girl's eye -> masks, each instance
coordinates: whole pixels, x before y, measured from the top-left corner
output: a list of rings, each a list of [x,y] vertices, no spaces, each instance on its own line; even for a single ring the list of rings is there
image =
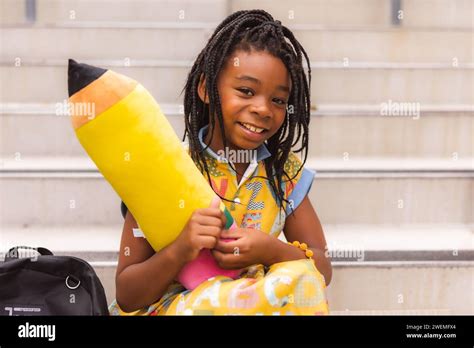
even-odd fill
[[[285,105],[286,103],[287,102],[283,100],[278,98],[274,98],[274,102],[278,104],[279,105]]]
[[[249,89],[245,88],[238,88],[240,89],[236,89],[247,96],[253,96],[253,91]]]

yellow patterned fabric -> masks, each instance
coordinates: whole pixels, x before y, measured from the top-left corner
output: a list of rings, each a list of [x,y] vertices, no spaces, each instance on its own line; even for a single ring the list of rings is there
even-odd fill
[[[191,291],[184,289],[179,283],[173,283],[159,301],[145,309],[130,313],[124,313],[115,303],[110,314],[129,315],[323,315],[328,314],[328,304],[326,300],[324,279],[314,265],[313,261],[306,259],[275,263],[266,272],[262,265],[252,266],[240,279],[234,280],[227,277],[219,276],[210,279]]]
[[[286,315],[297,314],[301,315],[328,314],[328,305],[325,295],[325,285],[324,278],[316,268],[313,261],[308,259],[276,263],[267,269],[262,265],[250,266],[244,271],[239,279],[233,280],[229,277],[219,276],[209,279],[190,292],[176,282],[172,283],[160,300],[146,308],[132,313],[123,312],[115,301],[110,308],[111,315],[210,315],[241,314]],[[237,182],[237,176],[227,161],[208,148],[205,153],[212,185],[215,191],[232,202],[223,201],[239,227],[259,230],[278,238],[283,229],[288,208],[284,202],[284,212],[279,209],[274,193],[265,177],[267,176],[263,159],[271,155],[263,144],[258,150],[256,158],[250,165],[240,182]],[[290,178],[297,174],[293,181],[283,180],[285,198],[292,201],[292,197],[302,197],[306,195],[312,181],[313,175],[308,175],[301,168],[302,162],[292,151],[284,167]],[[205,146],[202,140],[207,127],[203,127],[199,134],[201,144]],[[291,194],[296,187],[300,192],[296,195]],[[301,180],[303,174],[311,179]],[[297,185],[301,181],[307,181],[304,185]],[[296,202],[294,208],[300,203]]]
[[[205,153],[213,190],[221,196],[233,202],[223,201],[227,208],[231,213],[237,225],[243,228],[253,228],[278,237],[284,226],[286,216],[287,204],[283,201],[284,211],[280,210],[277,203],[277,199],[270,185],[269,181],[265,179],[267,175],[263,159],[271,155],[264,144],[256,150],[255,161],[252,161],[238,184],[236,174],[226,159],[217,154],[208,147]],[[295,186],[299,181],[303,173],[300,169],[302,164],[297,155],[291,151],[285,165],[285,171],[292,180],[283,179],[283,190],[285,198],[289,199]],[[198,135],[202,146],[206,146],[203,139],[209,126],[204,126]]]

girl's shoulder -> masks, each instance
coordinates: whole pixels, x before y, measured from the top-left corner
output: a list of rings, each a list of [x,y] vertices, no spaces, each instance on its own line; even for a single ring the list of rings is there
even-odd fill
[[[317,171],[311,169],[306,162],[305,166],[299,155],[291,151],[284,166],[285,173],[289,176],[283,179],[286,185],[286,191],[288,195],[288,199],[291,203],[291,208],[296,209],[303,200],[309,193]],[[292,211],[288,205],[287,210],[287,215],[291,215]]]
[[[288,176],[283,178],[283,181],[292,181],[294,185],[300,180],[303,175],[307,176],[307,175],[311,174],[315,175],[315,171],[309,168],[306,162],[304,166],[302,161],[300,155],[292,151],[291,150],[284,165],[284,171]]]

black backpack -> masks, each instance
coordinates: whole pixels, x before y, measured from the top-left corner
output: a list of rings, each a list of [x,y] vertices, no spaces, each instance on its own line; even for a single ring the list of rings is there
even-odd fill
[[[45,248],[35,248],[21,246],[10,249],[6,255],[4,262],[0,262],[0,315],[108,315],[107,301],[103,287],[93,268],[86,262],[79,258],[68,256],[54,256],[52,252]],[[20,249],[24,249],[35,255],[34,257],[19,258]]]

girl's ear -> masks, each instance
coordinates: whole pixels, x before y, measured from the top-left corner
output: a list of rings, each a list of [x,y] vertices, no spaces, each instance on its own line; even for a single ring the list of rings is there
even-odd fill
[[[200,81],[198,87],[198,93],[199,97],[203,103],[208,104],[209,104],[209,98],[207,92],[206,90],[205,92],[206,84],[206,79],[203,74],[201,74]]]

